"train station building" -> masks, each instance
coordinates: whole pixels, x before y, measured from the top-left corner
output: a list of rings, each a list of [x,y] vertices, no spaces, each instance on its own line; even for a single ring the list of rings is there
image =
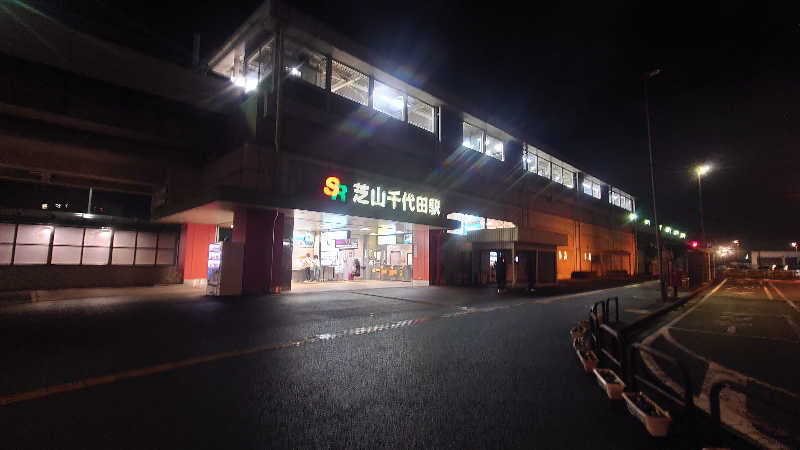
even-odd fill
[[[432,86],[418,86],[385,69],[389,65],[379,56],[282,2],[266,1],[203,63],[188,68],[106,42],[18,7],[16,19],[3,15],[0,57],[4,62],[0,139],[7,150],[0,164],[0,177],[6,185],[50,192],[53,200],[4,206],[0,220],[0,277],[8,288],[22,289],[77,286],[170,283],[204,283],[208,275],[209,243],[234,242],[242,247],[241,282],[245,294],[366,286],[476,285],[495,282],[494,264],[501,258],[508,262],[508,284],[543,286],[582,272],[603,276],[632,276],[641,265],[630,217],[636,210],[635,199],[621,188],[570,163],[568,155],[547,147],[536,139],[490,119],[481,109]],[[148,199],[148,214],[137,216],[98,210],[96,198],[106,192]],[[59,201],[59,189],[91,193],[87,200],[68,201]]]

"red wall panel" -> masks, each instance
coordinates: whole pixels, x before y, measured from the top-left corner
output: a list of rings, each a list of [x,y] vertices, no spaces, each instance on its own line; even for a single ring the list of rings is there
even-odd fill
[[[429,227],[422,225],[413,225],[413,244],[415,249],[415,253],[413,259],[413,280],[429,280]]]
[[[215,241],[216,231],[216,225],[198,224],[186,224],[182,227],[181,234],[179,265],[183,270],[183,276],[184,280],[191,279],[203,279],[207,278],[208,245]]]

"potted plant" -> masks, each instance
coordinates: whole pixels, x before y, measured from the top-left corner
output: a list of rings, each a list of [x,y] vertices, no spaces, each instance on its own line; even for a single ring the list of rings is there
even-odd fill
[[[598,383],[605,391],[609,399],[616,400],[621,399],[621,396],[626,385],[617,375],[612,369],[596,368],[593,371],[597,379]]]
[[[667,435],[671,418],[670,414],[657,405],[654,401],[641,392],[630,393],[623,391],[622,396],[630,413],[644,424],[648,432],[653,436],[658,437],[662,437]]]

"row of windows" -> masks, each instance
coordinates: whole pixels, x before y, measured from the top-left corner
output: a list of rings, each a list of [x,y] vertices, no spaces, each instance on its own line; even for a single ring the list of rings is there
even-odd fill
[[[432,133],[435,133],[436,115],[436,108],[374,78],[371,85],[369,76],[336,60],[331,60],[330,91],[345,98],[368,107],[371,99],[373,109],[401,121],[406,122]],[[326,89],[327,67],[327,56],[307,49],[291,41],[287,41],[284,47],[284,70],[290,77],[310,83],[322,89]]]
[[[463,121],[462,129],[463,133],[462,144],[463,146],[497,159],[504,162],[504,145],[501,139],[491,136],[483,129]]]
[[[45,225],[13,224],[2,223],[0,227],[0,265],[42,265],[46,264],[65,265],[174,265],[176,261],[177,234],[173,232],[141,232],[125,230],[114,230],[110,228],[89,228]]]
[[[628,211],[633,211],[633,202],[632,197],[625,193],[617,189],[612,187],[610,191],[609,202],[615,206],[622,208]]]
[[[283,71],[291,78],[298,79],[323,89],[328,89],[327,78],[331,78],[329,89],[333,93],[365,106],[370,106],[377,111],[435,134],[436,108],[349,66],[305,47],[289,39],[284,44]],[[526,170],[571,189],[575,188],[577,171],[569,165],[531,146],[525,145],[523,161]],[[463,146],[504,162],[504,144],[502,139],[489,135],[483,127],[462,122]],[[259,82],[271,74],[272,46],[271,41],[251,57],[247,64],[239,64],[252,74],[257,73],[257,77],[251,80],[246,74],[236,77],[236,62],[230,79],[247,90],[255,89]],[[632,197],[620,191],[611,189],[608,203],[629,211],[633,210]],[[598,199],[602,198],[602,183],[588,175],[583,183],[583,193]]]
[[[576,172],[560,161],[530,145],[526,145],[523,161],[526,170],[565,186],[570,189],[574,189]]]

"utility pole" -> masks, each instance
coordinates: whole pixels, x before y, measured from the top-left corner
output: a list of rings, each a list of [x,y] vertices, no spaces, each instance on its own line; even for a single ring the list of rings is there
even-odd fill
[[[648,83],[649,79],[660,74],[660,68],[645,74],[643,83],[644,87],[645,114],[646,118],[648,143],[652,203],[654,223],[654,229],[656,237],[657,255],[658,253],[660,288],[662,301],[666,301],[667,295],[665,281],[664,267],[662,253],[659,224],[656,205],[656,193],[654,171],[654,167],[653,148],[649,110]]]

